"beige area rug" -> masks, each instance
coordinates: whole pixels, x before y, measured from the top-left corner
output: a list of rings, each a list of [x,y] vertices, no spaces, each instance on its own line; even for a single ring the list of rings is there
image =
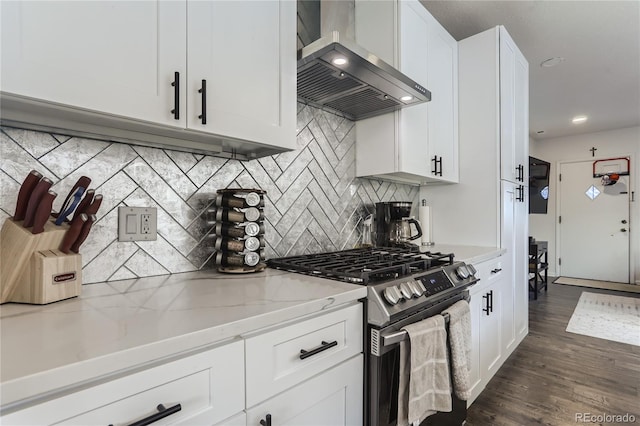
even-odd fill
[[[567,326],[566,331],[573,333],[640,346],[640,298],[586,292],[582,292],[577,305]]]
[[[577,278],[563,277],[559,277],[552,283],[557,284],[579,286],[593,288],[607,289],[612,290],[629,292],[640,293],[640,285],[628,284],[607,281],[591,280]]]

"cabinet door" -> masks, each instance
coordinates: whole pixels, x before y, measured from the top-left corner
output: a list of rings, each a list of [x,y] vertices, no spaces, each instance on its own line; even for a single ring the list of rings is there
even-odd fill
[[[514,319],[516,343],[518,345],[528,333],[528,304],[529,298],[528,275],[528,255],[529,251],[528,234],[528,187],[522,185],[522,200],[517,202],[515,207],[514,242],[515,247],[514,251],[515,255],[514,270]]]
[[[427,46],[427,41],[429,34],[429,24],[427,20],[428,13],[419,2],[400,2],[399,43],[400,71],[424,86],[429,87],[427,83],[429,68],[429,54]],[[420,176],[432,176],[430,168],[429,153],[429,127],[432,123],[428,119],[428,102],[402,109],[399,113],[399,135],[400,141],[398,145],[399,171]]]
[[[430,170],[431,176],[437,179],[450,182],[458,182],[458,49],[457,42],[432,16],[428,15],[429,27],[427,42],[428,60],[427,87],[432,93],[432,100],[426,104],[427,112],[429,155],[430,162],[436,157],[440,162],[437,176]]]
[[[502,181],[502,207],[501,230],[501,247],[507,250],[504,257],[503,268],[504,284],[502,294],[502,299],[505,304],[502,310],[502,322],[501,327],[502,341],[505,352],[510,353],[515,347],[515,325],[514,321],[516,313],[516,308],[513,302],[516,280],[514,267],[518,253],[516,246],[516,233],[515,226],[516,222],[517,206],[522,203],[517,200],[519,196],[518,185],[514,184],[510,182]]]
[[[296,2],[284,1],[189,1],[187,6],[188,48],[188,61],[189,77],[186,85],[188,108],[187,126],[192,129],[223,136],[259,142],[281,147],[295,149],[296,83]],[[203,81],[206,81],[206,95],[201,92]],[[206,103],[206,111],[203,115],[203,107]]]
[[[179,72],[182,80],[186,79],[186,6],[185,2],[92,1],[86,2],[1,2],[2,28],[2,91],[10,93],[95,111],[174,126],[184,127],[185,119],[176,120],[171,112],[174,107],[174,72]],[[183,112],[186,101],[181,97],[179,101]]]
[[[468,405],[471,405],[483,389],[482,378],[480,368],[480,327],[482,310],[484,302],[482,296],[485,293],[471,291],[470,309],[471,319],[471,363],[469,367],[470,374],[471,396],[468,401]]]
[[[481,377],[487,381],[497,372],[502,363],[502,345],[501,333],[502,313],[504,306],[504,300],[501,293],[501,282],[499,279],[495,284],[487,287],[480,296],[480,301],[481,305],[479,323],[479,339],[480,353],[479,368]]]
[[[363,419],[363,355],[361,354],[278,395],[253,408],[247,410],[247,425],[257,425],[270,414],[272,424],[281,426],[326,425],[338,426],[343,425],[362,425]]]

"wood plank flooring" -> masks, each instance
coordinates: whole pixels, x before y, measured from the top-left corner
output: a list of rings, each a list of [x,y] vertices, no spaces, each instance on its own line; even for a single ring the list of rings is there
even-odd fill
[[[548,293],[541,292],[537,301],[529,300],[529,334],[501,368],[469,409],[467,419],[467,426],[518,426],[538,424],[560,426],[581,424],[576,421],[576,413],[590,413],[594,415],[623,415],[627,412],[635,417],[635,424],[640,424],[640,347],[622,343],[566,332],[565,328],[583,291],[639,298],[638,294],[553,284],[549,278]],[[625,424],[612,422],[591,423],[592,424]]]

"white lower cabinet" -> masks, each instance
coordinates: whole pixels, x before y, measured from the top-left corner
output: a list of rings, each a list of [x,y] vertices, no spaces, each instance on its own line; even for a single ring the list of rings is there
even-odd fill
[[[471,396],[467,402],[470,406],[505,360],[505,342],[503,330],[510,321],[504,313],[512,308],[504,296],[505,287],[509,285],[504,276],[502,257],[494,259],[474,265],[478,271],[479,283],[473,286],[470,292],[471,300],[470,304],[472,329]]]
[[[247,410],[247,425],[262,425],[261,420],[266,425],[291,426],[321,426],[362,425],[363,419],[363,355],[359,354],[345,362],[322,373],[254,407]]]
[[[167,411],[180,404],[180,410],[163,418],[161,424],[206,424],[213,425],[241,413],[244,408],[244,346],[241,340],[138,372],[15,412],[1,417],[0,423],[8,425],[37,425],[59,424],[78,425],[131,424],[158,413],[158,405],[163,404]]]

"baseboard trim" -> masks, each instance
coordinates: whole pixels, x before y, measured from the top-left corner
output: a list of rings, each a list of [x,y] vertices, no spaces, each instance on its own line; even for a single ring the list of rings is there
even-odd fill
[[[635,293],[640,293],[640,285],[620,283],[607,281],[591,280],[567,277],[559,277],[553,281],[554,284],[569,285],[592,288],[596,288]]]

